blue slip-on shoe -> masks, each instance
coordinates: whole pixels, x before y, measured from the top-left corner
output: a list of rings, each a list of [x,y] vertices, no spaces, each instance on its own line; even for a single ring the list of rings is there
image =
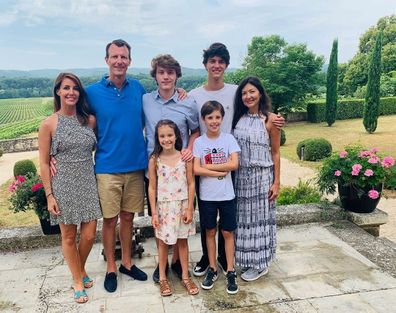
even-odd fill
[[[107,272],[105,278],[104,282],[104,286],[105,290],[111,293],[116,291],[117,287],[117,277],[116,273],[112,272],[108,273]]]
[[[127,275],[136,280],[142,281],[146,281],[147,279],[147,274],[141,270],[135,265],[132,265],[131,269],[129,270],[124,266],[121,264],[119,268],[120,273]]]

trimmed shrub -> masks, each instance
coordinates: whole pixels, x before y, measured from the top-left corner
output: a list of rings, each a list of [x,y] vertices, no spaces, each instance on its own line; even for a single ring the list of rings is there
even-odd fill
[[[298,144],[296,152],[299,158],[302,159],[302,147],[304,150],[303,160],[310,161],[315,161],[323,159],[331,155],[332,150],[332,146],[330,142],[323,138],[310,138],[302,141]]]
[[[36,174],[37,172],[37,170],[35,164],[30,160],[21,160],[17,162],[16,162],[13,169],[14,176],[24,176],[30,173]]]
[[[321,195],[318,189],[310,184],[309,182],[304,182],[300,180],[299,181],[296,187],[287,187],[281,188],[280,193],[277,200],[278,205],[300,204],[313,203],[319,203],[321,200]]]
[[[390,171],[390,175],[386,178],[384,185],[385,189],[391,189],[396,190],[396,166],[393,166]]]
[[[283,146],[285,144],[286,140],[286,135],[284,130],[282,129],[281,129],[280,144],[280,146]]]
[[[346,99],[338,101],[337,110],[337,120],[343,120],[348,119],[359,118],[363,117],[364,104],[365,100],[363,99]],[[314,123],[318,123],[322,122],[326,120],[325,115],[326,108],[326,104],[324,100],[319,101],[311,102],[307,104],[307,117],[308,121]],[[396,97],[386,97],[380,99],[379,111],[379,115],[392,115],[396,114]]]
[[[363,123],[365,128],[368,133],[372,133],[376,131],[378,120],[379,111],[380,95],[380,87],[381,65],[382,36],[382,30],[377,35],[373,51],[370,58],[370,62],[368,75],[367,90],[365,100]]]
[[[326,120],[329,127],[334,123],[336,119],[338,94],[337,91],[338,67],[337,54],[338,56],[338,41],[336,38],[333,42],[332,50],[331,51],[330,60],[327,72],[326,91]]]

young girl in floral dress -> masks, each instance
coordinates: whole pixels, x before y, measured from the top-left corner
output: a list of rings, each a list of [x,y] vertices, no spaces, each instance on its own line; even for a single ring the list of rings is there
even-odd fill
[[[158,250],[159,257],[160,289],[161,296],[168,296],[172,294],[172,289],[167,279],[165,270],[168,256],[168,246],[178,243],[181,266],[182,266],[182,284],[187,290],[188,294],[194,295],[200,292],[198,288],[189,276],[188,267],[188,236],[195,233],[195,225],[193,222],[193,204],[195,188],[192,163],[182,161],[180,152],[182,148],[182,141],[180,131],[176,124],[170,120],[160,120],[156,126],[155,133],[155,143],[154,150],[149,161],[149,199],[152,211],[152,223],[155,230],[155,235],[159,239]]]

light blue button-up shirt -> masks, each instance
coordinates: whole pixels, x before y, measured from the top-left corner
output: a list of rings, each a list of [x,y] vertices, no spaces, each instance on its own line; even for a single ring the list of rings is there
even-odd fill
[[[164,100],[159,94],[158,90],[156,90],[146,94],[143,97],[143,110],[145,118],[145,131],[147,143],[147,152],[149,156],[154,151],[155,131],[156,124],[163,119],[173,120],[180,130],[183,143],[183,148],[187,148],[191,131],[193,131],[199,128],[199,115],[197,110],[197,106],[194,99],[188,96],[182,100],[178,99],[179,95],[176,90],[174,94],[169,100]]]

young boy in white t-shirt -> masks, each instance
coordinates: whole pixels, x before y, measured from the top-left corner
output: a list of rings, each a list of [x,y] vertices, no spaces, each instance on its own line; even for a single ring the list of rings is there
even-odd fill
[[[201,107],[201,117],[205,124],[207,132],[195,140],[193,148],[194,162],[194,169],[195,175],[200,175],[200,194],[199,192],[202,213],[201,216],[205,219],[200,223],[205,227],[201,231],[206,231],[206,239],[209,261],[209,268],[201,285],[202,288],[207,290],[212,288],[217,278],[216,253],[216,243],[215,239],[217,224],[217,213],[220,216],[219,225],[225,241],[225,250],[227,262],[227,292],[230,294],[237,294],[238,288],[234,266],[234,231],[237,227],[236,220],[236,208],[235,195],[231,175],[231,171],[238,169],[238,155],[240,149],[234,137],[230,134],[221,132],[221,126],[225,112],[223,107],[218,101],[208,101]]]

